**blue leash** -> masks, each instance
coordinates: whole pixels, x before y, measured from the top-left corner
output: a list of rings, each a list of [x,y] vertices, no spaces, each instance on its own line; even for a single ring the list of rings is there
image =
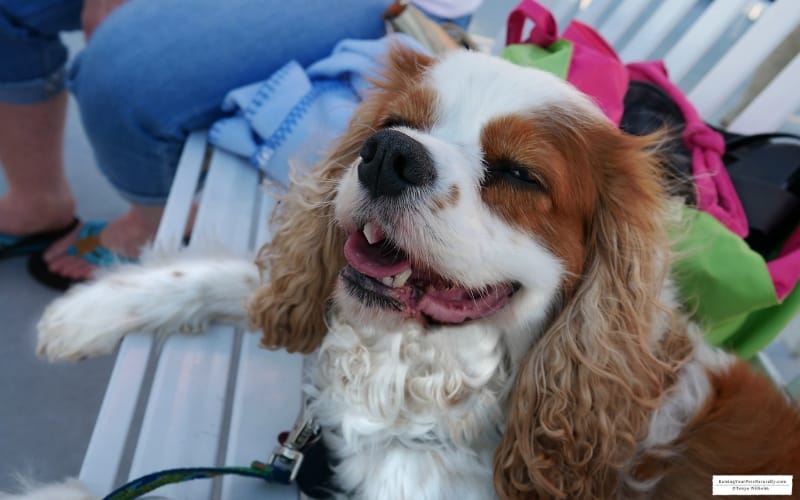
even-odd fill
[[[197,467],[169,469],[149,474],[133,480],[121,486],[108,495],[102,500],[134,500],[163,486],[192,480],[213,478],[224,475],[234,475],[257,478],[273,483],[288,485],[293,484],[304,458],[302,451],[315,442],[319,436],[319,428],[310,416],[305,413],[305,405],[294,426],[284,442],[275,448],[267,463],[255,461],[248,467]]]
[[[250,467],[205,467],[168,469],[143,476],[121,486],[105,497],[103,500],[134,500],[165,485],[189,481],[191,480],[212,478],[224,475],[234,475],[257,478],[273,483],[291,484],[291,470],[255,461]]]

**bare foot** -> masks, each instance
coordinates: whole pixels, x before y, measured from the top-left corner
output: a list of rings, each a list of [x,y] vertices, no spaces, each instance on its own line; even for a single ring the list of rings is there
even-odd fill
[[[131,210],[122,216],[110,222],[102,231],[99,236],[100,244],[115,254],[127,258],[134,259],[138,257],[143,246],[150,242],[155,236],[163,207],[147,207],[133,206]],[[44,254],[44,259],[50,271],[75,280],[83,280],[91,278],[95,269],[93,265],[77,255],[67,255],[67,250],[75,244],[80,227],[52,245]]]
[[[78,233],[83,225],[81,224],[68,234],[51,245],[45,252],[43,256],[47,264],[50,271],[72,279],[83,280],[91,278],[94,267],[79,256],[67,255],[67,250],[76,243]]]

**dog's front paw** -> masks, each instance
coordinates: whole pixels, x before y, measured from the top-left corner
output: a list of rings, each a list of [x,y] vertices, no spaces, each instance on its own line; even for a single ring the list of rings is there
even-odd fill
[[[111,353],[126,334],[136,332],[160,334],[201,332],[212,320],[242,324],[245,318],[244,304],[260,283],[258,268],[251,261],[235,257],[197,257],[137,266],[133,265],[123,266],[91,283],[76,286],[46,309],[38,325],[39,335],[37,354],[50,360],[74,360]]]
[[[128,331],[126,325],[130,320],[115,302],[113,294],[101,282],[77,286],[66,295],[56,300],[48,306],[38,324],[38,336],[37,355],[52,360],[76,360],[110,353]]]

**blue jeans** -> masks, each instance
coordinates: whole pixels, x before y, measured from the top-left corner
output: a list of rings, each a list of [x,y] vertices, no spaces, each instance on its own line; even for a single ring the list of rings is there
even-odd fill
[[[67,60],[67,50],[58,37],[60,32],[80,29],[80,18],[82,1],[60,0],[0,0],[0,101],[23,104],[40,102],[61,92],[64,88],[65,70],[64,66]]]
[[[227,92],[233,88],[264,79],[292,58],[306,65],[329,54],[335,43],[343,38],[378,38],[385,32],[381,14],[392,0],[349,0],[341,5],[329,0],[305,0],[301,3],[272,0],[130,0],[111,13],[99,27],[68,72],[67,85],[77,99],[81,117],[99,166],[115,188],[130,202],[141,205],[161,205],[166,200],[185,139],[190,131],[207,127],[223,115],[219,105]],[[60,31],[79,28],[81,0],[0,0],[0,100],[23,103],[41,101],[62,90],[66,51],[57,38]]]

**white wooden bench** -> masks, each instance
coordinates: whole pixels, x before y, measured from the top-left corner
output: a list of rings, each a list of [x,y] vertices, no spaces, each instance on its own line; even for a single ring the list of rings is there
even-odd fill
[[[300,406],[300,387],[302,357],[259,349],[257,334],[246,335],[230,326],[213,326],[208,332],[197,336],[177,335],[169,337],[160,345],[149,335],[133,334],[123,341],[79,476],[95,493],[104,494],[128,479],[166,468],[227,464],[248,465],[254,459],[265,460],[276,443],[278,433],[291,427]],[[272,208],[272,200],[260,190],[259,173],[230,154],[214,149],[207,164],[205,187],[197,200],[199,206],[191,248],[217,247],[222,240],[230,249],[245,255],[268,239],[266,220]],[[177,248],[181,241],[208,149],[203,132],[191,134],[185,147],[156,241],[161,245]],[[295,488],[271,486],[254,479],[227,478],[216,481],[196,481],[164,488],[157,493],[176,499],[196,500],[215,497],[234,499],[258,498],[268,488],[275,490],[268,498],[298,498]]]
[[[247,334],[224,325],[198,336],[175,335],[160,343],[145,334],[130,335],[122,342],[79,477],[99,496],[131,478],[166,468],[217,465],[248,465],[252,459],[266,459],[275,444],[278,433],[291,427],[300,405],[301,356],[259,349],[257,334]],[[259,173],[241,159],[208,146],[203,132],[193,133],[186,144],[156,241],[160,246],[177,248],[181,242],[202,170],[207,169],[204,189],[197,200],[199,207],[190,247],[218,246],[220,240],[232,250],[247,256],[269,238],[266,221],[274,203],[260,188]],[[623,0],[553,0],[542,2],[554,9],[562,27],[572,15],[594,25],[616,45],[624,60],[646,59],[701,0]],[[715,116],[762,60],[800,20],[800,1],[780,0],[768,8],[762,16],[693,89],[685,89],[704,117]],[[664,58],[676,82],[685,75],[749,3],[745,0],[713,1]],[[800,79],[800,56],[796,57],[730,126],[737,132],[750,133],[776,130],[800,104],[800,95],[795,86]],[[294,487],[271,486],[254,479],[227,478],[213,481],[197,481],[166,487],[155,493],[177,500],[281,498],[298,498]],[[792,325],[800,336],[800,322]]]

